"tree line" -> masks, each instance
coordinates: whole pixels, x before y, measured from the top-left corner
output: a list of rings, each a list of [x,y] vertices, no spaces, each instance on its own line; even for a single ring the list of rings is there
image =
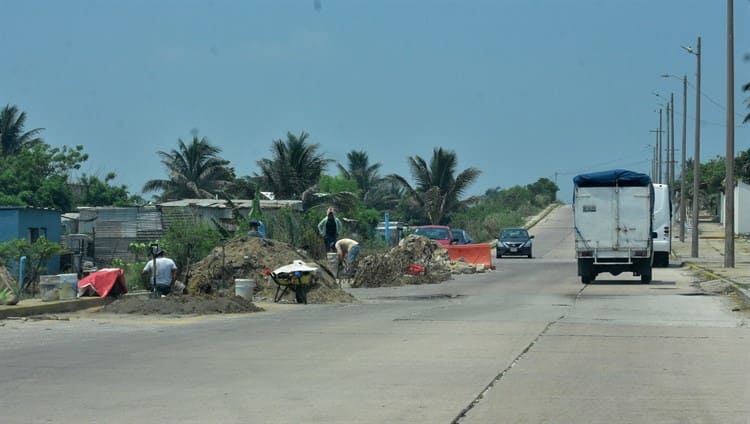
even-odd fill
[[[410,178],[396,174],[381,175],[382,163],[372,163],[365,151],[353,150],[346,154],[346,163],[337,163],[320,153],[320,144],[311,141],[310,134],[303,131],[298,134],[287,132],[286,137],[271,141],[269,156],[256,161],[258,171],[252,175],[238,176],[228,160],[221,157],[222,148],[195,133],[186,141],[178,137],[176,149],[155,152],[166,172],[164,178],[147,181],[141,191],[152,195],[156,202],[192,198],[255,199],[260,191],[272,192],[277,199],[302,199],[304,211],[313,211],[331,204],[351,214],[354,221],[372,224],[387,210],[393,219],[415,224],[449,224],[455,220],[470,228],[470,209],[492,211],[487,207],[501,196],[507,202],[524,190],[526,205],[533,205],[534,196],[547,202],[555,201],[557,186],[546,178],[526,187],[488,190],[484,195],[466,197],[467,191],[482,173],[474,167],[459,170],[457,154],[451,150],[436,146],[427,159],[417,155],[408,157]],[[70,177],[71,171],[79,169],[88,158],[83,146],[53,148],[42,139],[43,128],[25,129],[27,116],[14,105],[6,105],[0,113],[0,204],[57,208],[65,212],[74,210],[80,206],[112,206],[143,205],[147,201],[140,195],[131,193],[125,185],[113,185],[115,173],[109,173],[103,177],[85,174],[74,180]],[[335,165],[336,175],[326,173],[331,165]],[[512,202],[499,206],[499,210],[508,210]]]

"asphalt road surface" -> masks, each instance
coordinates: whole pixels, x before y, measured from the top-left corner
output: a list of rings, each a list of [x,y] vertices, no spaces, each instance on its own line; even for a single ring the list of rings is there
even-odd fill
[[[748,316],[730,296],[704,294],[691,283],[696,278],[681,268],[655,269],[653,283],[644,285],[632,275],[602,276],[591,285],[581,285],[574,262],[571,207],[560,208],[534,228],[534,258],[497,258],[495,272],[462,276],[437,285],[351,290],[363,302],[349,305],[265,305],[267,312],[233,316],[182,318],[70,315],[64,320],[0,321],[0,404],[3,423],[595,423],[750,423],[750,334],[745,325]]]

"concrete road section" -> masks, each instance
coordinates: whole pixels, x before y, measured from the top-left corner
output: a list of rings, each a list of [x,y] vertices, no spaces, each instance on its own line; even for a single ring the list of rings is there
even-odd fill
[[[461,276],[441,284],[405,287],[351,290],[363,303],[342,305],[265,305],[267,313],[201,318],[167,318],[65,314],[58,320],[0,320],[0,402],[4,423],[52,422],[267,423],[516,423],[663,423],[748,422],[750,400],[744,354],[748,348],[747,315],[731,296],[707,295],[694,285],[695,271],[674,266],[655,271],[653,283],[645,285],[631,276],[606,277],[584,287],[576,276],[569,207],[562,207],[534,226],[536,258],[495,259],[496,272]]]

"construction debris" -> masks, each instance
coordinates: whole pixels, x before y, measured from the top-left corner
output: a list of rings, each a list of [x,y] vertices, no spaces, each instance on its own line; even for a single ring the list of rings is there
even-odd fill
[[[410,235],[400,241],[398,246],[383,254],[374,254],[360,259],[351,287],[370,287],[397,286],[409,284],[426,284],[437,283],[451,279],[450,260],[448,251],[437,243],[425,237],[416,235]],[[424,269],[419,272],[414,272],[413,264]]]

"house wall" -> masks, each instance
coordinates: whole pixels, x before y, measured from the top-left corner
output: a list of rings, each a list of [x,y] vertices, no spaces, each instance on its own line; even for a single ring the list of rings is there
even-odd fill
[[[96,266],[100,268],[112,266],[112,260],[116,258],[128,262],[133,262],[137,259],[128,249],[130,244],[136,242],[147,243],[161,238],[165,232],[160,211],[154,207],[146,206],[144,207],[100,207],[80,208],[79,214],[78,231],[91,237],[93,241],[92,255]]]
[[[3,242],[19,238],[20,227],[19,224],[19,209],[0,209],[0,242]]]
[[[52,242],[59,243],[62,230],[60,211],[49,209],[44,209],[25,207],[19,207],[15,208],[0,208],[0,242],[5,242],[16,239],[25,239],[32,243],[36,238],[44,236],[48,241]],[[58,273],[60,266],[60,256],[56,256],[47,261],[45,273]]]
[[[733,194],[734,196],[734,230],[735,234],[750,234],[750,185],[746,184],[742,182],[738,182]],[[720,197],[720,221],[722,225],[726,225],[726,218],[725,214],[726,206],[726,198],[723,192]]]
[[[750,185],[741,182],[740,181],[734,191],[735,199],[734,197],[735,205],[734,215],[735,233],[738,234],[746,234],[750,233]]]

